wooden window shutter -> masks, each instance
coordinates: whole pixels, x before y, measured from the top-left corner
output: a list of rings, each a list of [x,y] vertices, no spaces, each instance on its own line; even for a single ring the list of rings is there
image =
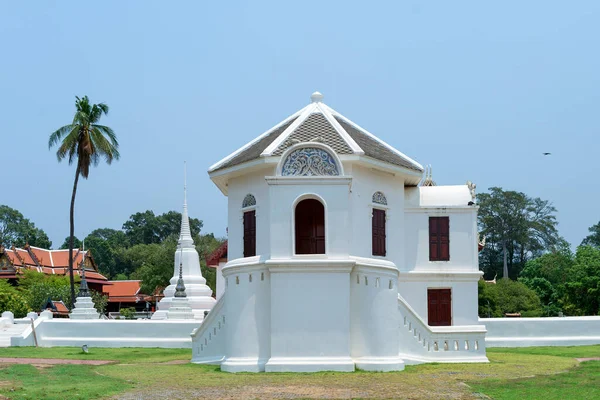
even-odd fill
[[[381,256],[386,256],[386,211],[379,209],[373,209],[372,218],[372,255]]]
[[[449,217],[429,217],[429,250],[430,254],[429,257],[430,261],[449,261],[450,257],[449,250]]]
[[[243,253],[244,257],[251,257],[256,255],[256,210],[244,212],[243,217],[243,227],[244,231],[243,242]]]

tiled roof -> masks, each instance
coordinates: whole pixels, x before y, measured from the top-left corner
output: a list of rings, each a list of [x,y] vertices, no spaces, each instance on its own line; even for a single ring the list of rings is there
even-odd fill
[[[322,95],[310,97],[313,102],[270,131],[256,139],[224,159],[210,167],[209,173],[211,173],[263,157],[280,156],[293,144],[315,141],[321,142],[329,146],[338,154],[355,154],[419,172],[423,171],[422,166],[385,143],[321,102]]]
[[[228,245],[228,241],[226,241],[222,244],[206,258],[207,266],[211,267],[215,267],[218,266],[220,258],[225,258],[227,257]]]
[[[318,137],[325,143],[331,147],[339,154],[353,154],[352,150],[345,141],[335,129],[327,120],[323,114],[319,113],[314,113],[307,116],[309,117],[287,137],[287,141],[283,143],[273,152],[273,155],[281,155],[289,146],[287,142],[288,141],[308,142]]]
[[[379,141],[377,140],[336,116],[335,118],[350,136],[363,150],[366,156],[395,165],[418,171],[422,171],[422,168],[417,167],[414,163],[408,160],[392,150]]]
[[[245,162],[254,160],[259,158],[261,153],[282,133],[294,122],[295,118],[291,119],[291,120],[275,129],[256,142],[252,144],[247,148],[239,153],[218,168],[222,169],[234,166]]]
[[[103,290],[109,297],[108,302],[132,302],[136,301],[140,297],[145,297],[142,295],[138,296],[141,285],[141,280],[123,280],[121,281],[109,281],[109,285],[104,286]]]

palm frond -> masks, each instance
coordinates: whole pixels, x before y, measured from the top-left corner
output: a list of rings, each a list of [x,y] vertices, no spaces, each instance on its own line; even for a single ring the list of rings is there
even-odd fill
[[[72,124],[70,125],[66,125],[60,128],[54,132],[50,135],[48,145],[49,149],[53,147],[62,137],[72,130],[73,126]]]
[[[116,149],[119,145],[116,135],[113,130],[109,127],[101,125],[95,124],[94,123],[93,128],[97,128],[100,132],[109,138],[112,144]]]
[[[112,163],[113,159],[119,159],[120,155],[116,146],[113,145],[110,140],[103,135],[101,130],[96,127],[93,127],[91,137],[94,144],[96,150],[96,154],[103,156],[108,164]]]
[[[79,132],[79,126],[72,126],[71,131],[64,137],[63,141],[59,147],[56,154],[59,161],[63,160],[68,154],[69,158],[69,164],[73,163],[73,158],[77,151],[78,140]]]

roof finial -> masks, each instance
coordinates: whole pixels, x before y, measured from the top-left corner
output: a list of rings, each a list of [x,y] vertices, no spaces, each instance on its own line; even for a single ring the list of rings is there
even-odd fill
[[[425,168],[425,177],[422,183],[422,186],[436,186],[436,184],[434,180],[433,182],[432,175],[432,170],[431,165],[427,165]]]
[[[317,91],[311,95],[311,102],[313,103],[318,102],[322,102],[324,96],[319,92]]]

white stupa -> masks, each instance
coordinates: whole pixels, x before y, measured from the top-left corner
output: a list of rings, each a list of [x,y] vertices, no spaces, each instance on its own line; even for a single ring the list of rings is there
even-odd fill
[[[69,316],[72,319],[99,319],[99,314],[96,310],[90,294],[85,276],[85,254],[84,252],[83,260],[81,264],[81,279],[79,292],[72,310]]]
[[[152,319],[167,319],[167,313],[175,298],[176,286],[180,276],[179,271],[181,265],[182,278],[185,283],[185,289],[188,303],[192,310],[195,319],[204,320],[204,311],[210,311],[216,302],[212,295],[212,290],[206,285],[206,281],[201,272],[199,255],[195,247],[191,234],[189,223],[187,204],[187,195],[186,180],[184,176],[184,200],[180,235],[174,261],[174,274],[170,281],[170,285],[164,289],[164,298],[158,303],[156,312],[153,314]]]

